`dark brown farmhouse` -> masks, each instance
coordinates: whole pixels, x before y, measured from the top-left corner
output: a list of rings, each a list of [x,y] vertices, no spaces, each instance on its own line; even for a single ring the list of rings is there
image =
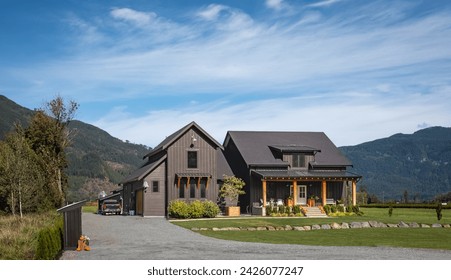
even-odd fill
[[[166,138],[146,155],[147,161],[145,165],[131,174],[123,180],[124,213],[129,214],[133,211],[136,215],[149,216],[167,216],[167,207],[170,201],[180,199],[189,201],[196,200],[210,200],[216,202],[219,194],[218,189],[224,174],[233,175],[224,157],[222,146],[196,123],[192,122]]]
[[[356,183],[362,177],[348,171],[352,164],[323,132],[275,132],[229,131],[222,146],[197,124],[192,122],[169,136],[146,155],[147,163],[123,180],[123,206],[124,214],[134,213],[144,216],[166,216],[169,202],[178,199],[189,201],[196,200],[205,200],[218,201],[219,189],[224,175],[234,175],[244,180],[246,184],[245,189],[246,194],[238,198],[242,213],[251,213],[254,205],[260,205],[260,214],[265,215],[263,206],[270,202],[285,201],[289,198],[296,205],[306,205],[310,197],[318,197],[316,204],[323,205],[347,199],[355,205],[356,201]]]
[[[270,200],[274,202],[285,201],[289,198],[293,201],[294,205],[306,205],[310,197],[317,198],[317,205],[335,204],[337,200],[346,200],[348,196],[354,206],[356,202],[356,182],[362,177],[347,170],[352,164],[339,150],[323,132],[266,132],[244,131],[228,131],[224,142],[225,154],[235,176],[242,178],[246,183],[246,194],[240,197],[241,211],[250,211],[253,205],[267,205]]]

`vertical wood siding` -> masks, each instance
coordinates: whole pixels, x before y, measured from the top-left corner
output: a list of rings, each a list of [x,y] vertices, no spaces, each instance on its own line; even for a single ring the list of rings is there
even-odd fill
[[[165,172],[166,164],[167,163],[163,162],[152,172],[144,179],[148,184],[149,187],[145,190],[144,197],[144,207],[143,216],[164,216],[165,214],[166,203],[165,198]],[[153,181],[157,181],[159,185],[159,192],[153,192],[152,183]]]

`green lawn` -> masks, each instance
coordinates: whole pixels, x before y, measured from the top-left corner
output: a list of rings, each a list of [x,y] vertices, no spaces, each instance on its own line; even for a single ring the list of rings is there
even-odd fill
[[[406,229],[400,228],[372,228],[367,229],[326,230],[306,231],[199,231],[200,234],[216,238],[249,242],[257,242],[283,244],[325,245],[344,246],[378,246],[424,248],[441,249],[451,250],[451,228],[431,228]],[[437,221],[435,209],[394,209],[392,217],[388,217],[388,209],[372,208],[362,208],[365,216],[355,216],[317,219],[297,218],[241,218],[235,219],[227,218],[208,220],[173,221],[174,224],[190,229],[194,227],[200,228],[229,227],[283,226],[287,225],[296,226],[337,223],[359,221],[369,221],[373,220],[386,223],[413,222],[429,224],[437,223],[446,224],[451,224],[451,209],[441,211],[443,215],[441,221]]]

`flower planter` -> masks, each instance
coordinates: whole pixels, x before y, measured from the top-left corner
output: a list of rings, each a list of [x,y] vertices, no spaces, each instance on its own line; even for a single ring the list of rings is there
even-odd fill
[[[240,207],[238,206],[230,206],[226,207],[226,216],[240,216]]]
[[[289,207],[293,207],[294,205],[294,200],[290,198],[289,197],[286,201],[287,206]]]
[[[313,199],[308,199],[308,201],[307,202],[309,207],[314,207],[315,205],[315,200]]]

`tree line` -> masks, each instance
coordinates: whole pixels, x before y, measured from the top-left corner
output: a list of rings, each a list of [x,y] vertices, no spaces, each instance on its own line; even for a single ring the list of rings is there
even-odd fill
[[[23,216],[24,213],[41,212],[61,207],[65,204],[68,185],[68,178],[66,173],[67,163],[65,150],[71,143],[71,135],[68,126],[79,106],[76,102],[72,101],[66,103],[60,95],[46,104],[43,108],[36,109],[27,128],[17,123],[14,128],[0,144],[0,212]]]

